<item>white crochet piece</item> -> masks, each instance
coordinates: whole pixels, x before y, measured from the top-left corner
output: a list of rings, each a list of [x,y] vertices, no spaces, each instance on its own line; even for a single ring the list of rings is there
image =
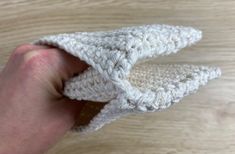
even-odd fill
[[[68,80],[65,85],[64,91],[64,95],[72,99],[96,101],[101,102],[108,102],[100,112],[92,119],[88,125],[78,129],[83,132],[89,132],[94,131],[100,128],[104,125],[122,116],[130,113],[153,112],[161,109],[165,109],[185,96],[197,90],[200,85],[206,84],[208,80],[213,79],[220,76],[221,72],[219,68],[189,65],[161,65],[144,63],[136,64],[137,62],[162,55],[166,55],[174,53],[187,46],[189,46],[200,40],[202,36],[200,31],[190,27],[162,25],[147,25],[143,26],[123,28],[114,31],[98,32],[79,32],[67,34],[62,34],[46,36],[34,42],[35,44],[50,45],[60,48],[84,61],[91,66],[81,74]]]

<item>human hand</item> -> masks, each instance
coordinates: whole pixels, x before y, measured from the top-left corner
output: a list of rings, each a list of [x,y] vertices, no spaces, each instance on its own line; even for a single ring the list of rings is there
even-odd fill
[[[62,95],[64,81],[76,74],[81,72],[89,66],[85,62],[81,61],[65,52],[55,48],[47,46],[42,46],[27,44],[20,46],[14,50],[3,70],[0,75],[0,153],[9,154],[40,154],[46,151],[56,142],[74,125],[76,117],[81,110],[83,103],[70,100]]]

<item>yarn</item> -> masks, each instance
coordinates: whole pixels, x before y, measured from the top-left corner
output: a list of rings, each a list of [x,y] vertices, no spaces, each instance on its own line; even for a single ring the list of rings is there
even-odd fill
[[[130,113],[135,113],[154,112],[166,108],[179,101],[185,96],[196,91],[200,85],[205,85],[210,80],[219,77],[221,73],[220,69],[215,67],[200,66],[183,64],[151,64],[144,62],[150,59],[175,53],[183,48],[191,45],[200,40],[202,36],[202,32],[191,27],[163,25],[145,25],[143,26],[129,27],[103,32],[83,32],[69,33],[45,36],[34,42],[35,44],[44,45],[51,45],[60,48],[86,62],[90,67],[81,74],[66,81],[64,91],[64,95],[71,99],[104,102],[108,102],[104,107],[90,122],[87,126],[79,127],[75,129],[84,132],[91,132],[97,130],[106,124]]]

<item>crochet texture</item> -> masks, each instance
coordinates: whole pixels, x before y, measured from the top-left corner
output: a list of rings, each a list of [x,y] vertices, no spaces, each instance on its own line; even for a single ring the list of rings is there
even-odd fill
[[[104,107],[90,122],[87,126],[79,127],[76,129],[83,132],[91,132],[97,130],[106,124],[124,115],[131,113],[153,112],[158,110],[167,108],[187,95],[197,90],[200,85],[206,84],[208,80],[218,77],[221,73],[220,69],[215,67],[199,66],[183,64],[166,65],[150,64],[145,61],[151,58],[174,53],[185,47],[193,44],[201,39],[202,35],[201,31],[195,29],[191,27],[174,26],[166,25],[146,25],[144,26],[130,27],[104,32],[84,32],[68,33],[55,35],[45,36],[34,42],[35,44],[50,45],[60,48],[84,61],[91,66],[81,74],[65,82],[64,95],[72,99],[96,101],[101,102],[108,102]]]

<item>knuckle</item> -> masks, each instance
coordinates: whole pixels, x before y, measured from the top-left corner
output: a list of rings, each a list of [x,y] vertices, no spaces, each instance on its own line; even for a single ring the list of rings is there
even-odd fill
[[[36,51],[37,50],[32,50],[32,51],[24,53],[22,56],[23,58],[23,62],[27,62],[32,60],[32,59],[39,59],[36,57],[40,57],[40,52]],[[34,61],[36,60],[33,60]]]
[[[14,59],[22,56],[33,47],[32,46],[31,44],[23,44],[21,45],[20,45],[16,47],[11,55],[11,59],[12,57]]]
[[[42,60],[43,54],[43,52],[37,50],[34,50],[27,52],[22,55],[22,59],[23,63],[28,64],[26,63],[31,63],[29,64],[34,63],[35,63],[41,60]]]
[[[36,70],[44,68],[47,64],[49,60],[48,61],[48,56],[46,55],[48,55],[46,51],[37,50],[34,50],[27,52],[24,54],[23,53],[22,60],[23,68],[27,69],[28,70]]]
[[[19,53],[23,53],[31,49],[33,45],[31,44],[20,44],[22,45],[17,46],[14,51],[14,52]]]

